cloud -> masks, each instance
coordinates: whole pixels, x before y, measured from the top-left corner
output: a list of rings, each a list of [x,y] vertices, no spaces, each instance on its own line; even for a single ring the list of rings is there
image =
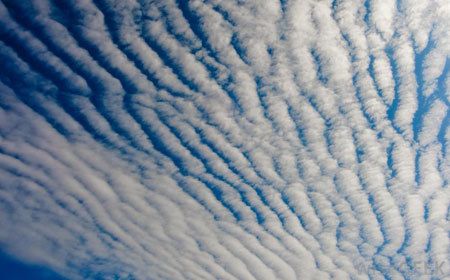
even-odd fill
[[[380,279],[444,278],[449,276],[448,251],[449,168],[448,143],[448,12],[445,1],[280,1],[144,1],[85,0],[81,1],[4,1],[0,6],[0,166],[0,249],[23,261],[48,267],[67,278],[180,279]],[[426,264],[426,272],[417,265]]]

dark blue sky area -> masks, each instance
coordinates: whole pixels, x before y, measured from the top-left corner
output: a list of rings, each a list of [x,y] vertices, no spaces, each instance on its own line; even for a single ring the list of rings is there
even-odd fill
[[[65,279],[51,270],[44,267],[33,265],[27,264],[20,261],[8,255],[3,252],[0,252],[0,279],[5,280],[26,280],[30,279],[35,280],[60,280]]]

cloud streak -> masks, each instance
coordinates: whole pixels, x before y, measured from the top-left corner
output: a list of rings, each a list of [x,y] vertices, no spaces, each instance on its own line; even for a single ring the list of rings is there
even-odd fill
[[[0,249],[24,261],[45,266],[68,278],[173,279],[419,279],[443,279],[450,276],[448,229],[449,225],[449,77],[448,4],[444,1],[246,1],[148,1],[144,0],[4,1],[0,3],[0,152]]]

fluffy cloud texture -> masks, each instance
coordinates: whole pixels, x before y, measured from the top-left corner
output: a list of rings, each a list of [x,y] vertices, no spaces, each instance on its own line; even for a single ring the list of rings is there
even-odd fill
[[[450,46],[450,6],[448,0],[386,0],[192,1],[108,0],[26,1],[2,0],[0,10],[0,249],[26,262],[45,266],[71,279],[450,279],[450,161],[449,148]]]

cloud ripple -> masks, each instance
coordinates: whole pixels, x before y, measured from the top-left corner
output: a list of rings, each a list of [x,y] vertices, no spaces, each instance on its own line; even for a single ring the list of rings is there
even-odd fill
[[[3,0],[0,4],[0,248],[26,262],[47,266],[70,279],[445,279],[450,276],[450,194],[449,117],[450,59],[450,9],[446,0],[233,1],[188,1],[110,0],[26,1]]]

